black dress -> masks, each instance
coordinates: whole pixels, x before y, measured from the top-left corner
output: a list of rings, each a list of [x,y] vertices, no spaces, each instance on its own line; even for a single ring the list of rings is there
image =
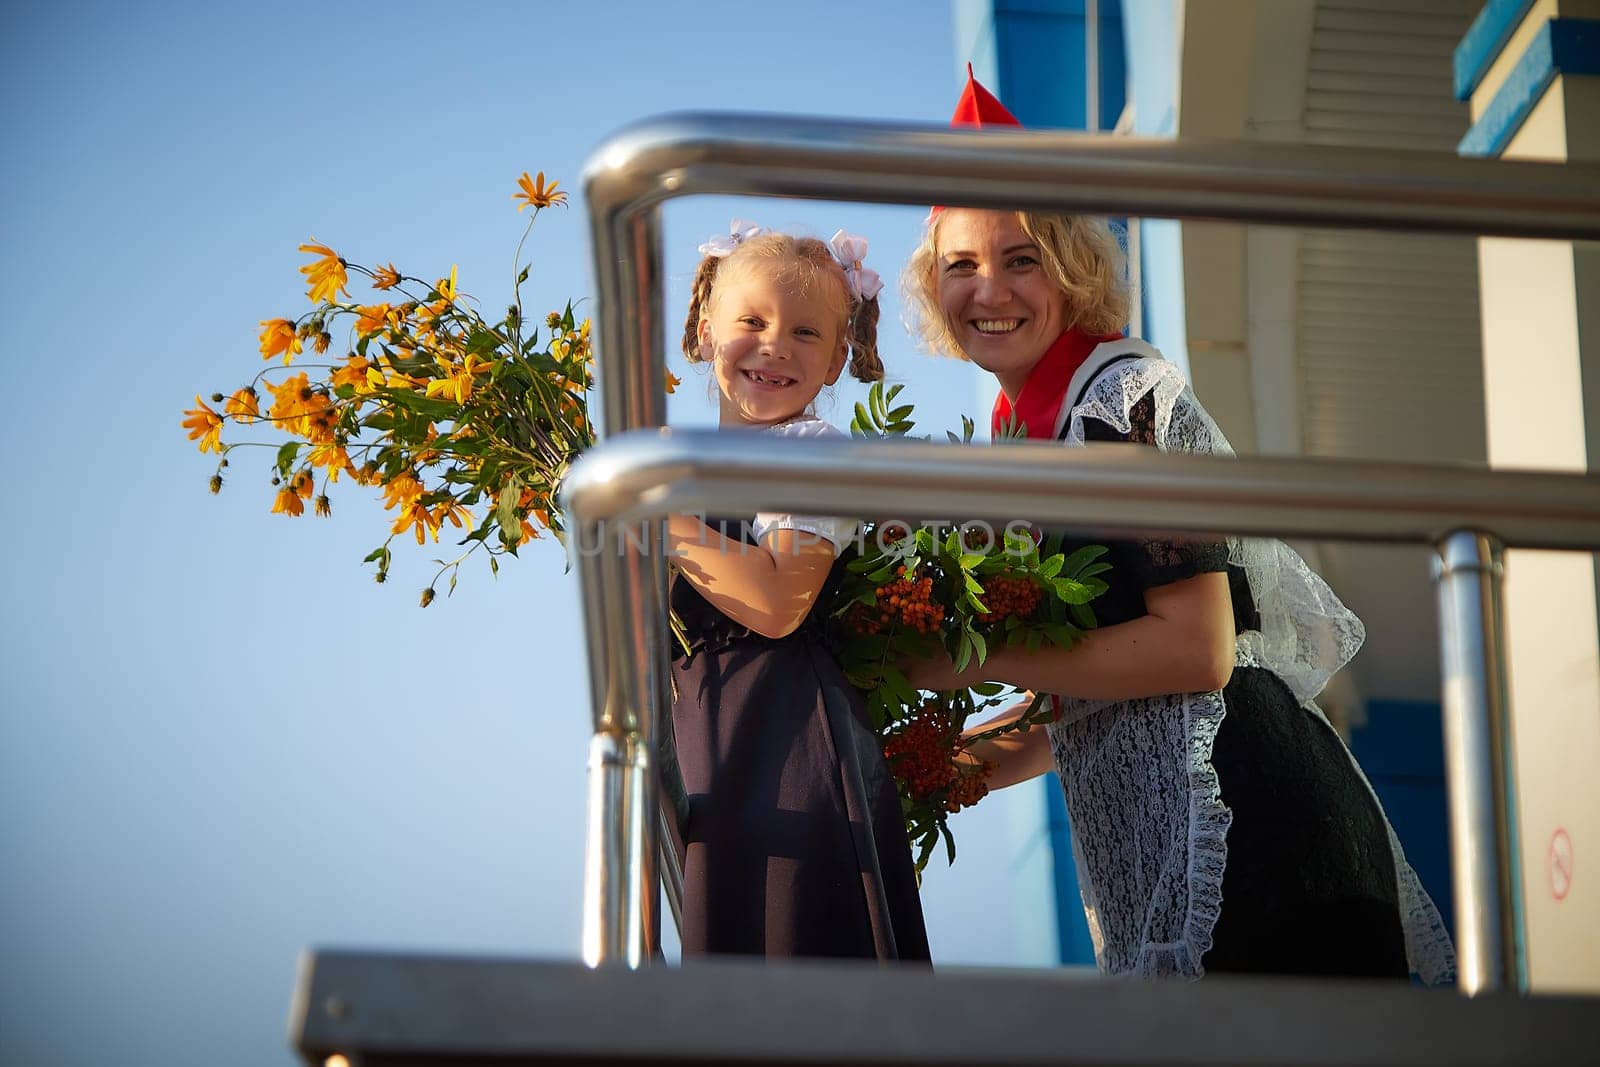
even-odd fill
[[[692,656],[675,649],[673,719],[677,760],[687,798],[682,945],[686,955],[717,954],[929,960],[929,951],[913,864],[895,786],[858,693],[848,684],[831,650],[830,623],[823,607],[842,570],[837,563],[812,613],[795,633],[778,640],[757,635],[718,612],[681,575],[672,582],[671,603],[691,634]],[[736,537],[733,524],[722,524],[725,534]]]
[[[1409,971],[1393,858],[1386,821],[1340,739],[1326,722],[1303,708],[1279,676],[1264,668],[1239,666],[1223,692],[1226,709],[1210,755],[1232,823],[1227,832],[1221,908],[1203,964],[1206,972],[1251,972],[1405,978]],[[1109,590],[1093,605],[1102,627],[1145,616],[1144,590],[1204,573],[1227,571],[1236,626],[1240,633],[1260,626],[1245,574],[1229,565],[1227,545],[1222,542],[1142,540],[1109,542]],[[1129,435],[1091,418],[1083,421],[1084,441],[1130,441],[1153,445],[1153,403],[1148,395],[1131,408]]]

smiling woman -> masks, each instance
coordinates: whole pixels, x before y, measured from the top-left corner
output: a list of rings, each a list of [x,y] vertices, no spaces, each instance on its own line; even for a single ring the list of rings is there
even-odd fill
[[[1404,978],[1409,966],[1430,982],[1444,981],[1454,968],[1450,941],[1353,758],[1313,703],[1326,683],[1361,647],[1365,627],[1295,552],[1277,540],[1142,540],[1110,543],[1106,593],[1095,603],[1100,625],[1073,647],[998,648],[980,666],[958,671],[946,657],[927,658],[906,671],[915,685],[932,691],[993,680],[1053,696],[1059,717],[1048,726],[972,743],[970,754],[997,766],[990,783],[998,788],[1056,769],[1070,813],[1080,885],[1100,968],[1110,973],[1197,978],[1213,970]],[[1143,444],[1170,451],[1232,455],[1229,444],[1179,372],[1149,344],[1122,335],[1129,309],[1122,250],[1104,221],[1062,214],[936,208],[903,277],[913,325],[929,349],[971,361],[995,376],[1001,390],[991,424],[996,438]],[[956,125],[1016,125],[1016,121],[970,74]]]
[[[1061,715],[1051,726],[972,744],[971,755],[994,763],[997,788],[1056,769],[1064,787],[1098,963],[1109,973],[1191,977],[1222,970],[1405,977],[1409,964],[1431,981],[1449,976],[1449,940],[1353,760],[1312,702],[1325,683],[1360,647],[1365,628],[1289,547],[1271,540],[1208,542],[1151,540],[1112,542],[1107,593],[1095,604],[1101,625],[1073,648],[999,648],[980,667],[958,672],[943,658],[915,664],[907,673],[924,690],[998,681],[1053,695]],[[936,212],[904,278],[918,332],[934,350],[970,360],[995,376],[1001,388],[993,419],[994,436],[1086,442],[1133,442],[1172,451],[1232,454],[1227,442],[1174,366],[1149,345],[1121,334],[1128,310],[1120,248],[1103,221],[1056,214],[951,209]]]

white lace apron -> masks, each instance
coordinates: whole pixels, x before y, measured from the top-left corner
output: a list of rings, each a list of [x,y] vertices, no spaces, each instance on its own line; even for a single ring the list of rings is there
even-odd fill
[[[1221,691],[1109,702],[1061,696],[1062,718],[1049,728],[1053,754],[1067,797],[1081,894],[1099,966],[1106,974],[1199,978],[1220,910],[1231,813],[1224,803],[1210,754],[1226,709]],[[1322,717],[1313,699],[1364,642],[1365,627],[1290,547],[1274,538],[1228,539],[1229,563],[1244,569],[1260,619],[1260,628],[1237,635],[1236,665],[1271,669],[1310,713]],[[1153,399],[1155,444],[1164,451],[1232,455],[1232,449],[1175,366],[1142,341],[1123,339],[1098,346],[1070,386],[1055,435],[1070,444],[1084,444],[1083,420],[1095,419],[1126,435],[1132,431],[1131,409],[1148,395]],[[1388,827],[1410,967],[1427,984],[1445,983],[1454,977],[1454,949],[1440,916]]]

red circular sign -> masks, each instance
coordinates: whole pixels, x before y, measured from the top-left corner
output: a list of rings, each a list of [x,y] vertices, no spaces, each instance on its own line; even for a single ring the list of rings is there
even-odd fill
[[[1564,828],[1558,828],[1552,836],[1547,854],[1550,889],[1553,900],[1560,901],[1565,899],[1571,888],[1574,866],[1573,847],[1569,836]]]

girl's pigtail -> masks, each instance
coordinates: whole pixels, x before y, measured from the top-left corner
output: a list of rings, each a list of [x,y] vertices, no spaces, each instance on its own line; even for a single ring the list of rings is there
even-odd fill
[[[708,358],[701,354],[698,333],[698,326],[703,313],[709,305],[714,279],[719,262],[718,256],[706,255],[698,267],[691,287],[691,297],[682,340],[682,350],[689,363],[701,362]]]
[[[870,383],[882,380],[884,376],[884,368],[878,355],[877,332],[880,311],[878,299],[874,297],[856,302],[849,321],[850,349],[849,369],[852,376],[861,382]]]

